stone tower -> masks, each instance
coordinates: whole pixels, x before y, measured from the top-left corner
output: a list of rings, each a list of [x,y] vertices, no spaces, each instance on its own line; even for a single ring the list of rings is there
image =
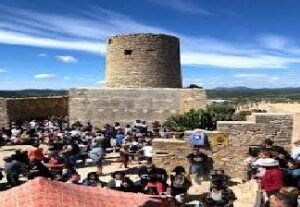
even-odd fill
[[[182,86],[181,70],[180,65],[180,48],[179,39],[173,36],[162,34],[153,34],[145,33],[143,34],[139,34],[119,35],[111,37],[107,42],[106,71],[106,87],[111,88],[181,88]]]

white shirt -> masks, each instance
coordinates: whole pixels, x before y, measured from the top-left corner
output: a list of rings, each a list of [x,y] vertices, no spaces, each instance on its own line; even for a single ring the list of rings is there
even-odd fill
[[[144,156],[147,157],[152,157],[153,153],[153,147],[151,146],[144,146],[142,149],[144,153]]]
[[[298,160],[300,159],[300,146],[297,146],[293,148],[291,155],[293,159]]]

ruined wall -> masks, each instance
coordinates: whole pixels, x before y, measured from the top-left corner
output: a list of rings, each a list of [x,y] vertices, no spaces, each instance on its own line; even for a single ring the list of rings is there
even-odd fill
[[[138,89],[98,88],[90,88],[88,89],[71,89],[69,92],[69,115],[71,123],[77,121],[85,122],[90,121],[95,126],[101,126],[106,123],[111,123],[117,121],[123,123],[132,123],[133,120],[139,119],[149,121],[164,121],[170,116],[188,110],[192,107],[206,107],[206,95],[204,90],[200,89],[164,89],[154,88],[150,89],[142,88]]]
[[[161,34],[139,34],[119,35],[111,37],[107,42],[106,67],[106,87],[127,88],[181,88],[182,84],[180,64],[180,52],[179,39],[173,36]]]
[[[273,140],[276,145],[282,146],[289,150],[290,150],[291,146],[292,133],[293,129],[293,115],[289,114],[282,114],[254,113],[252,119],[250,119],[254,121],[237,122],[223,121],[217,123],[217,130],[220,132],[229,133],[229,146],[225,147],[221,146],[217,146],[213,148],[214,167],[219,168],[223,168],[228,174],[233,176],[243,178],[244,169],[243,160],[247,157],[248,149],[250,145],[255,145],[260,144],[264,139],[269,138]]]
[[[0,104],[0,124],[3,124],[18,120],[26,120],[34,118],[42,118],[40,119],[46,118],[50,116],[67,116],[68,112],[68,97],[34,97],[32,98],[13,98],[1,99]]]

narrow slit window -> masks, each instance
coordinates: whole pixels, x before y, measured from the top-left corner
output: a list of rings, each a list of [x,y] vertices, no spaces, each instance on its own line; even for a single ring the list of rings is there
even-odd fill
[[[124,50],[124,55],[131,55],[132,54],[132,50]]]
[[[108,44],[111,44],[112,43],[112,39],[109,39],[108,42]]]

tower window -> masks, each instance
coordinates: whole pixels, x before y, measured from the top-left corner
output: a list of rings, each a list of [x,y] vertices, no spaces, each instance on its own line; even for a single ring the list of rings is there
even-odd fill
[[[108,42],[108,44],[111,44],[112,43],[112,39],[109,39]]]
[[[131,55],[132,54],[132,50],[124,50],[124,55]]]

